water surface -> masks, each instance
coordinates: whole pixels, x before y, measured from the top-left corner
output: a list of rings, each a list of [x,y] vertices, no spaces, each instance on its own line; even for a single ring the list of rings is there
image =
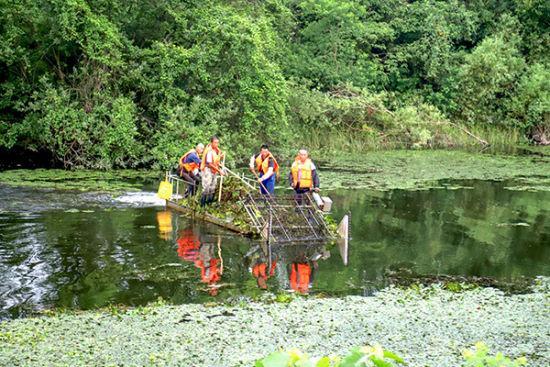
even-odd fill
[[[351,212],[351,239],[348,265],[344,266],[338,247],[333,245],[310,245],[273,248],[269,257],[266,248],[259,243],[205,223],[196,222],[155,205],[153,193],[134,194],[117,201],[104,194],[65,192],[0,187],[0,302],[0,318],[21,317],[40,310],[55,308],[91,309],[111,304],[140,305],[162,298],[174,303],[219,301],[247,296],[262,296],[267,291],[288,291],[318,295],[369,294],[403,276],[432,277],[447,275],[465,277],[486,277],[500,281],[513,281],[548,274],[550,235],[549,213],[550,193],[507,190],[511,183],[489,181],[438,182],[436,188],[418,191],[402,190],[381,191],[361,190],[332,191],[334,217],[338,220],[346,213]]]

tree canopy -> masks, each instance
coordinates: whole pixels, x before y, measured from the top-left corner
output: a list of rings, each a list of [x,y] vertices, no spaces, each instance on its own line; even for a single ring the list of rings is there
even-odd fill
[[[168,0],[0,0],[0,149],[44,152],[66,167],[90,167],[99,168],[171,165],[186,149],[216,132],[237,156],[246,156],[263,142],[281,145],[299,141],[304,131],[338,129],[383,140],[394,134],[408,137],[401,142],[407,146],[424,146],[436,137],[431,126],[447,119],[456,123],[520,129],[526,136],[550,132],[550,33],[550,2],[542,0],[407,1],[403,0],[268,0],[264,1]]]

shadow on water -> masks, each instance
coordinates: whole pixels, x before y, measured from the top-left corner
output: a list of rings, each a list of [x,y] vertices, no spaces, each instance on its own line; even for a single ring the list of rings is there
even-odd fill
[[[155,301],[160,297],[175,304],[263,297],[266,291],[337,295],[356,294],[368,295],[389,284],[428,283],[432,281],[473,281],[482,285],[527,284],[537,275],[548,275],[550,232],[549,213],[550,193],[507,190],[507,182],[478,181],[440,183],[439,188],[417,191],[395,190],[385,192],[364,190],[330,192],[336,220],[351,211],[351,241],[348,266],[344,266],[339,248],[333,244],[269,247],[205,223],[196,222],[161,208],[96,204],[91,208],[86,204],[78,210],[67,210],[80,201],[73,196],[57,200],[55,206],[38,205],[36,211],[13,210],[11,205],[0,207],[0,318],[22,317],[49,308],[90,309],[116,304],[135,306]],[[31,207],[32,203],[10,191],[19,207]],[[47,198],[54,198],[54,192],[46,192]]]

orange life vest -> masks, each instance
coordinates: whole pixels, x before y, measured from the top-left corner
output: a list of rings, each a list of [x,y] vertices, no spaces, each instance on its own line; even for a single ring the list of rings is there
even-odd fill
[[[212,152],[212,165],[215,169],[215,173],[219,171],[220,161],[221,155],[221,151],[219,148],[215,149],[212,148],[211,144],[208,144],[204,150],[201,162],[200,169],[202,172],[207,167],[206,162],[207,157],[209,152]]]
[[[188,172],[192,172],[196,169],[200,167],[198,163],[192,162],[188,163],[184,163],[185,159],[192,153],[197,153],[195,149],[191,149],[180,158],[179,163],[180,168],[184,169]]]
[[[296,291],[302,293],[307,293],[309,290],[309,285],[311,274],[311,268],[309,264],[305,263],[294,263],[291,265],[290,284],[291,288]]]
[[[273,170],[274,172],[278,177],[279,173],[279,166],[276,160],[270,152],[267,157],[263,160],[261,154],[258,155],[255,161],[256,165],[256,169],[264,174],[266,174],[269,168],[269,158],[273,159],[273,164],[274,162]]]
[[[301,161],[297,156],[291,167],[291,171],[293,180],[293,187],[298,188],[313,188],[312,169],[312,162],[308,157],[303,164]]]

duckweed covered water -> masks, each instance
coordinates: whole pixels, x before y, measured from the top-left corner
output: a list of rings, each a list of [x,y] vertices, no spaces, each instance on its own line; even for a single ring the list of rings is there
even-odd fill
[[[519,156],[480,154],[475,154],[458,151],[412,151],[408,150],[392,151],[365,152],[361,157],[339,154],[317,161],[320,168],[323,187],[335,189],[342,188],[362,188],[378,190],[406,189],[413,190],[425,189],[439,186],[439,180],[486,180],[497,181],[508,180],[510,189],[538,191],[550,191],[550,155],[547,148],[539,151],[547,153],[531,153]]]

